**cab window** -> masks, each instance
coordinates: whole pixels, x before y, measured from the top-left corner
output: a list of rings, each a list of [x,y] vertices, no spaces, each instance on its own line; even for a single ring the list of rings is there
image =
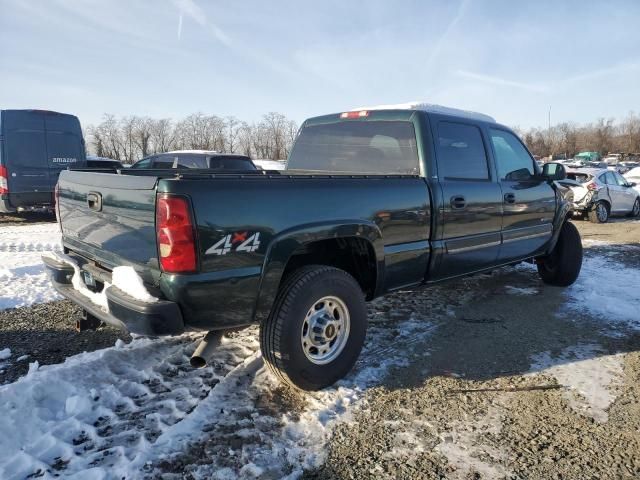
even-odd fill
[[[486,153],[480,130],[476,126],[450,122],[439,122],[438,127],[437,153],[438,157],[438,170],[440,178],[463,180],[489,180],[489,173]]]

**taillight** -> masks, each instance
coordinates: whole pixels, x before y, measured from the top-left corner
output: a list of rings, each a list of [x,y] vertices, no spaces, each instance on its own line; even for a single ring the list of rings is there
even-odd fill
[[[367,117],[369,114],[369,112],[365,110],[361,111],[353,111],[341,113],[340,118],[344,118],[348,119],[359,118]]]
[[[598,190],[599,188],[599,187],[595,182],[591,182],[586,186],[588,190]]]
[[[185,197],[165,195],[158,197],[156,205],[156,228],[159,257],[161,269],[168,273],[182,273],[195,271],[197,266],[197,259],[193,220],[189,203]]]
[[[0,165],[0,194],[5,194],[9,193],[8,186],[8,173],[6,167],[2,165]]]

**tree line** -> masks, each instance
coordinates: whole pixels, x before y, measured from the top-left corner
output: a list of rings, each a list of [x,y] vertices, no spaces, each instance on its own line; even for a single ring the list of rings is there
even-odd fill
[[[232,116],[223,117],[197,112],[177,121],[168,118],[158,119],[132,115],[119,118],[111,114],[105,114],[101,123],[87,127],[88,144],[92,153],[101,157],[113,158],[125,163],[133,163],[139,159],[155,153],[186,149],[201,150],[212,150],[229,153],[238,153],[248,155],[255,159],[286,159],[296,136],[298,128],[296,122],[277,112],[271,112],[263,115],[261,121],[249,123]]]
[[[99,156],[117,159],[125,163],[131,163],[150,154],[183,149],[196,149],[245,154],[255,159],[286,159],[297,134],[298,124],[281,113],[270,112],[257,122],[249,123],[232,116],[224,117],[194,113],[179,121],[174,121],[168,118],[160,119],[132,115],[119,117],[106,113],[99,124],[87,127],[89,150]],[[533,153],[541,157],[553,155],[565,155],[569,158],[582,151],[596,151],[604,155],[611,152],[640,154],[640,117],[632,112],[619,122],[612,118],[601,118],[592,123],[584,124],[565,122],[546,128],[514,129]]]
[[[640,117],[632,112],[619,122],[612,118],[607,119],[601,118],[595,122],[581,125],[574,123],[561,123],[545,129],[533,128],[525,130],[514,128],[533,154],[542,157],[547,157],[551,155],[565,155],[570,158],[583,151],[594,151],[604,155],[608,153],[640,154]]]

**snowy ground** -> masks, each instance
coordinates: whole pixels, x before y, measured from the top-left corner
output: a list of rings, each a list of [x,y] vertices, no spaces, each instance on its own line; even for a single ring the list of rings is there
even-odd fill
[[[170,339],[149,340],[140,338],[105,349],[70,356],[64,363],[41,366],[34,360],[27,375],[0,388],[0,479],[64,476],[79,478],[183,478],[187,473],[195,478],[298,478],[311,472],[319,478],[425,478],[440,470],[449,478],[466,478],[472,471],[487,479],[520,474],[513,447],[521,441],[518,435],[501,444],[494,439],[511,435],[511,408],[525,409],[511,389],[552,384],[553,389],[542,393],[550,402],[558,399],[567,411],[606,427],[611,422],[609,413],[618,398],[625,395],[624,371],[630,336],[640,329],[640,266],[625,260],[638,255],[638,246],[589,241],[581,279],[566,291],[543,286],[531,266],[524,265],[428,290],[401,292],[376,302],[370,307],[367,345],[354,371],[335,387],[305,396],[282,388],[265,370],[259,352],[255,327],[228,335],[208,368],[193,370],[187,361],[200,336],[192,334]],[[0,310],[56,299],[46,280],[38,258],[43,251],[55,251],[59,242],[56,224],[0,227]],[[492,401],[452,397],[445,392],[488,387],[500,390]],[[0,370],[33,358],[17,358],[9,345],[0,345]],[[360,451],[364,452],[350,464],[349,455]],[[340,457],[345,465],[334,464]]]
[[[59,227],[54,223],[39,224],[22,226],[0,226],[0,309],[24,306],[54,300],[60,298],[51,288],[49,283],[40,258],[43,252],[60,251],[60,238]]]

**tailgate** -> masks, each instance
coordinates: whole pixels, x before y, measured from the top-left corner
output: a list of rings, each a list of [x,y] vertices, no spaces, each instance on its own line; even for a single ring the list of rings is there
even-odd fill
[[[59,199],[58,206],[64,246],[88,258],[109,269],[122,265],[132,265],[147,283],[151,283],[159,272],[157,256],[155,225],[155,208],[157,176],[130,176],[107,173],[72,171],[62,171],[59,181]]]

